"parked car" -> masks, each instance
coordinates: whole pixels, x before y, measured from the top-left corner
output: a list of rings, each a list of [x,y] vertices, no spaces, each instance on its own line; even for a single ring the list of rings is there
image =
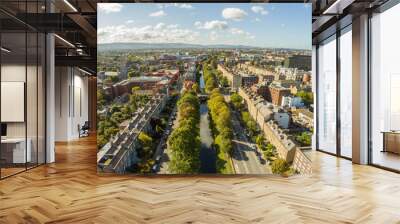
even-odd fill
[[[158,170],[158,164],[154,164],[152,167],[152,171],[155,172],[159,171]]]

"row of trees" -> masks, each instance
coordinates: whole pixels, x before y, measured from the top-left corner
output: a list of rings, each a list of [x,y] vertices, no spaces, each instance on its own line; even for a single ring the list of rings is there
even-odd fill
[[[186,91],[177,103],[178,109],[178,118],[179,126],[173,131],[169,137],[168,142],[170,153],[169,172],[177,174],[183,174],[198,173],[200,166],[200,132],[199,126],[200,116],[200,104],[197,95],[192,91]]]
[[[243,107],[242,105],[243,99],[239,94],[235,93],[233,93],[232,95],[231,93],[230,100],[233,106],[236,110],[241,111]]]
[[[255,138],[259,131],[256,121],[251,117],[250,113],[246,111],[242,111],[241,114],[242,121],[246,127],[249,134],[252,139],[255,140],[254,138]]]
[[[271,162],[272,162],[277,159],[277,154],[276,149],[274,145],[266,141],[266,140],[263,134],[259,134],[256,138],[256,144],[258,148],[259,149],[260,149],[265,159]]]
[[[203,66],[203,76],[205,84],[205,89],[206,93],[211,93],[212,90],[218,87],[218,82],[215,74],[216,72],[216,70],[214,69],[206,63],[204,63]]]
[[[257,125],[256,121],[251,117],[249,112],[245,110],[243,103],[243,99],[240,95],[236,93],[232,93],[230,96],[230,100],[231,104],[235,110],[241,112],[241,119],[242,123],[246,126],[248,133],[249,131],[250,138],[251,136],[253,140],[257,141],[256,138],[259,131]]]
[[[211,119],[213,123],[214,130],[215,142],[219,149],[226,153],[230,154],[232,149],[232,131],[231,116],[230,111],[228,105],[225,101],[223,96],[218,89],[214,89],[211,93],[208,102],[208,106],[210,110]]]
[[[155,162],[152,158],[156,146],[154,141],[153,138],[150,133],[141,132],[138,137],[139,147],[137,153],[138,151],[138,156],[141,160],[134,168],[133,172],[138,173],[150,173],[152,167],[155,163]]]
[[[205,63],[203,66],[204,79],[206,84],[205,88],[207,93],[209,93],[209,99],[207,103],[210,113],[211,127],[214,138],[214,144],[216,148],[218,157],[216,167],[217,165],[217,173],[233,173],[232,168],[228,157],[227,156],[231,154],[233,146],[232,143],[232,132],[231,115],[230,110],[228,105],[225,101],[224,97],[221,93],[218,88],[218,82],[221,86],[220,80],[224,77],[216,70],[216,66],[215,59],[209,62],[209,64]]]

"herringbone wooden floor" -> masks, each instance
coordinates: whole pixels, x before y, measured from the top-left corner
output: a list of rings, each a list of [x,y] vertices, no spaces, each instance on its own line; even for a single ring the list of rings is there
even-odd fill
[[[40,167],[22,174],[0,181],[0,223],[341,223],[400,223],[400,175],[367,166],[352,165],[349,161],[340,159],[320,153],[314,153],[314,175],[306,177],[302,176],[287,178],[274,176],[184,177],[143,177],[121,176],[98,176],[95,170],[96,145],[93,137],[78,142],[57,145],[57,163]]]

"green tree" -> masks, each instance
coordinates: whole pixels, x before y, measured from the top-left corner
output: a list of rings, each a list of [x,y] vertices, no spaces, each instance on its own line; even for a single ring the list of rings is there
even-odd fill
[[[230,99],[232,103],[237,110],[240,110],[242,105],[243,99],[239,94],[235,93],[233,93],[230,97]]]
[[[273,174],[282,174],[289,170],[289,166],[287,162],[283,159],[279,158],[275,160],[271,163],[271,169]]]
[[[296,136],[296,141],[300,143],[303,146],[310,146],[311,144],[311,133],[307,132],[302,132],[301,134]]]
[[[98,107],[102,108],[106,103],[105,94],[104,96],[104,91],[102,89],[98,89],[97,92],[97,103]]]
[[[132,95],[138,94],[136,93],[142,89],[138,86],[133,86],[135,87],[132,87],[131,91]]]
[[[193,91],[187,91],[182,96],[178,102],[179,126],[171,134],[168,139],[168,145],[170,152],[170,159],[169,168],[170,172],[178,174],[197,173],[200,167],[200,162],[199,157],[200,153],[199,122],[200,117],[199,110],[200,105],[198,98]]]
[[[115,83],[119,81],[119,80],[118,76],[108,76],[105,80],[110,82]]]
[[[129,70],[128,72],[128,76],[129,78],[136,77],[140,76],[140,72],[133,70]]]
[[[306,106],[308,106],[312,104],[313,102],[313,94],[312,92],[300,91],[295,95],[299,97],[300,97]]]
[[[192,90],[196,93],[199,93],[200,91],[199,85],[196,83],[195,82],[192,86]]]
[[[249,112],[245,111],[241,113],[242,115],[242,119],[244,123],[246,123],[250,120],[250,116]]]
[[[231,139],[224,136],[220,134],[221,135],[217,135],[217,137],[215,139],[215,144],[218,145],[219,149],[226,153],[230,154],[232,150],[232,141]]]
[[[264,148],[265,139],[264,135],[260,134],[256,137],[256,142],[257,146],[261,149]]]
[[[143,159],[141,160],[146,160],[150,158],[152,154],[153,148],[153,141],[152,137],[147,134],[141,131],[138,137],[139,142],[141,146],[141,150],[140,157]]]
[[[217,172],[222,173],[232,173],[230,163],[227,156],[232,153],[232,131],[231,116],[230,111],[228,105],[225,101],[224,96],[220,93],[219,89],[216,88],[209,92],[209,99],[207,103],[210,111],[211,124],[212,128],[212,132],[215,138],[214,142],[218,156],[217,161]]]
[[[118,112],[121,112],[121,107],[119,105],[113,104],[112,106],[111,104],[110,111],[111,114]]]
[[[125,117],[123,113],[119,111],[114,113],[111,116],[111,120],[115,122],[116,123],[120,123],[125,120]]]
[[[140,132],[139,136],[138,137],[139,142],[143,145],[142,146],[146,147],[150,147],[151,146],[153,141],[152,137],[151,137],[147,134],[143,132]]]
[[[220,80],[220,85],[224,87],[228,87],[229,85],[228,79],[226,77],[222,77],[218,80]]]
[[[157,124],[155,128],[156,132],[159,134],[160,134],[164,131],[162,127],[161,126]]]

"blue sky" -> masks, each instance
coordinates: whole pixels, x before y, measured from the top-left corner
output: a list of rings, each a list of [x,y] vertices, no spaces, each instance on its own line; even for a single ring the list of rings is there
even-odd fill
[[[114,3],[99,3],[98,8],[98,43],[125,42],[162,43],[222,44],[237,44],[264,47],[311,49],[311,5],[299,3],[198,3],[184,4],[128,3],[124,4]]]

